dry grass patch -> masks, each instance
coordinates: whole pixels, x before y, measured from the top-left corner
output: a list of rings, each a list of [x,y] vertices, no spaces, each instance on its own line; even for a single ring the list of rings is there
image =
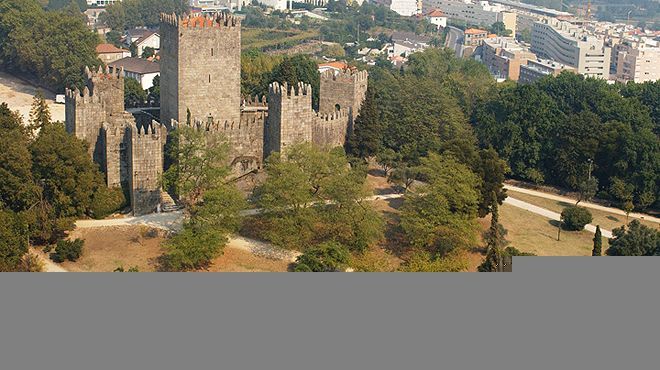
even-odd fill
[[[162,231],[144,226],[115,226],[85,229],[76,229],[71,233],[70,238],[80,238],[85,241],[82,257],[75,262],[68,261],[61,264],[68,271],[81,271],[110,272],[121,266],[125,269],[135,266],[141,271],[155,271],[156,265],[156,258],[162,254],[161,242],[165,239]]]
[[[249,252],[230,247],[226,247],[222,256],[215,258],[207,271],[214,272],[287,272],[290,263],[286,261],[269,259],[262,257],[256,256]]]
[[[507,194],[513,198],[530,203],[543,208],[559,213],[561,213],[564,208],[576,204],[573,202],[566,202],[543,198],[510,190],[507,190]],[[596,209],[587,208],[591,213],[593,217],[592,225],[600,225],[602,229],[612,230],[615,228],[625,225],[626,217],[624,216]],[[660,225],[656,223],[644,220],[640,220],[641,223],[647,226],[654,228],[659,229]]]
[[[533,253],[542,256],[590,256],[593,246],[593,234],[587,231],[574,232],[562,230],[561,235],[561,240],[557,242],[557,227],[547,218],[504,203],[500,208],[500,222],[508,231],[506,238],[510,241],[511,245],[521,251]],[[608,248],[607,238],[603,238],[603,252]]]

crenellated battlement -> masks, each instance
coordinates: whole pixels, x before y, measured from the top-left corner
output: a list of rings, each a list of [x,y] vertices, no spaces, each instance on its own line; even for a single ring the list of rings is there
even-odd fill
[[[92,94],[91,90],[86,86],[85,86],[81,92],[77,87],[73,90],[68,88],[65,91],[65,104],[73,104],[75,105],[91,103],[98,104],[102,103],[101,96]]]
[[[290,87],[286,81],[282,85],[278,82],[274,82],[269,85],[269,95],[278,96],[294,97],[295,96],[312,96],[312,89],[311,85],[300,82]]]
[[[105,70],[101,65],[96,72],[92,71],[87,65],[85,68],[85,77],[90,81],[94,82],[102,80],[109,80],[113,79],[120,80],[125,77],[125,72],[123,67],[114,71],[111,71],[109,66],[105,65]]]
[[[261,96],[257,95],[253,96],[249,95],[251,96],[243,97],[242,102],[242,106],[245,107],[267,107],[268,101],[267,103],[267,98],[265,95]]]
[[[340,80],[350,81],[356,83],[360,82],[365,83],[368,81],[368,72],[365,70],[356,70],[349,69],[337,72],[332,70],[327,70],[320,74],[321,81],[322,80],[342,81]]]
[[[348,116],[344,111],[333,111],[335,112],[327,113],[317,113],[316,117],[321,121],[325,121],[346,120]]]
[[[267,117],[267,113],[262,111],[256,111],[249,114],[242,114],[240,121],[218,120],[213,119],[209,120],[198,119],[196,118],[191,120],[190,124],[186,123],[181,123],[173,119],[171,121],[171,126],[175,129],[181,126],[189,126],[199,131],[212,132],[248,131],[256,128],[258,129],[262,129]]]
[[[239,18],[227,13],[218,13],[214,15],[185,15],[180,17],[175,14],[169,14],[161,13],[160,18],[161,23],[169,25],[178,28],[225,28],[240,27],[241,21]]]

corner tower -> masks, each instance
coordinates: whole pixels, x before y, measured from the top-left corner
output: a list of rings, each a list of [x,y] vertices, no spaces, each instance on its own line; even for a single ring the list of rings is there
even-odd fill
[[[240,56],[241,50],[240,19],[230,15],[222,14],[213,17],[201,16],[191,16],[179,17],[175,15],[161,14],[161,47],[160,51],[161,77],[161,121],[169,126],[172,119],[181,122],[186,122],[189,110],[191,119],[197,119],[207,121],[209,117],[216,121],[240,122]]]
[[[341,111],[345,114],[351,116],[351,120],[357,117],[363,101],[365,97],[368,84],[368,71],[355,71],[349,70],[337,72],[329,70],[322,73],[320,77],[320,93],[319,112],[323,114],[329,114],[337,110]]]

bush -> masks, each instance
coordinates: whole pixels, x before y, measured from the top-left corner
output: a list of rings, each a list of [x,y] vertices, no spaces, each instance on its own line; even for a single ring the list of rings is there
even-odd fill
[[[512,256],[535,256],[535,254],[531,253],[522,252],[513,247],[507,247],[503,249],[491,248],[488,252],[486,258],[482,264],[478,268],[478,272],[494,272],[498,271],[498,263],[501,261],[503,265],[502,267],[502,271],[512,271]]]
[[[400,267],[400,271],[405,272],[457,272],[466,271],[469,267],[469,262],[467,254],[464,250],[457,249],[450,252],[444,256],[434,256],[424,249],[415,249],[407,256],[404,264]]]
[[[125,196],[121,188],[109,188],[102,186],[95,192],[90,209],[91,216],[96,219],[100,219],[104,218],[123,207],[126,203]]]
[[[20,271],[25,272],[44,272],[44,262],[35,254],[28,252],[23,257],[21,263]]]
[[[159,270],[164,271],[186,271],[204,269],[208,267],[213,259],[222,254],[223,249],[227,242],[227,239],[222,232],[215,230],[199,230],[187,223],[181,232],[175,235],[165,243],[166,253],[160,257],[160,263]]]
[[[582,207],[572,206],[564,209],[561,214],[563,222],[564,227],[566,230],[577,231],[584,229],[584,226],[592,221],[592,215],[590,211]]]
[[[50,255],[51,259],[56,262],[59,263],[63,262],[67,260],[74,262],[79,259],[82,254],[82,250],[84,245],[84,240],[80,239],[76,239],[72,241],[66,240],[62,240],[58,241],[55,248],[55,252]]]
[[[294,271],[299,272],[328,272],[341,271],[349,264],[350,254],[346,247],[336,242],[325,242],[316,247],[310,249],[297,258]]]

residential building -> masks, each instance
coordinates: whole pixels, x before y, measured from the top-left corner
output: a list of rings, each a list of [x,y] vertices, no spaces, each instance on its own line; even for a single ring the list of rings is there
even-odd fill
[[[639,83],[660,80],[660,48],[657,41],[649,40],[649,43],[642,43],[638,41],[635,43],[624,43],[617,45],[614,49],[616,52],[615,60],[616,58],[615,80],[622,82],[633,81]]]
[[[545,59],[537,59],[535,60],[528,60],[526,65],[520,65],[520,69],[518,82],[523,84],[527,83],[531,83],[539,79],[549,75],[555,76],[564,71],[576,73],[575,68],[553,61]]]
[[[518,82],[521,65],[526,65],[528,60],[535,60],[536,56],[525,47],[520,44],[512,37],[499,37],[495,38],[490,38],[483,41],[482,60],[492,74],[497,78],[513,80]]]
[[[464,22],[468,25],[472,25],[490,27],[493,23],[500,22],[504,23],[506,29],[510,30],[514,36],[516,32],[516,14],[507,10],[503,5],[497,4],[491,4],[487,1],[457,0],[423,0],[422,7],[424,14],[434,9],[438,9],[442,11],[449,20],[455,20]]]
[[[156,51],[160,49],[160,35],[155,32],[150,32],[141,37],[135,41],[137,56],[140,57],[143,55],[144,50],[148,47]]]
[[[441,10],[437,9],[433,9],[425,15],[425,17],[430,23],[435,25],[439,28],[443,28],[447,26],[447,18],[443,12]]]
[[[532,34],[531,51],[541,58],[551,59],[560,63],[575,67],[578,73],[590,77],[605,79],[609,79],[610,67],[611,48],[606,46],[603,38],[594,35],[586,31],[583,27],[560,20],[549,18],[534,23]]]
[[[108,64],[117,60],[132,56],[129,50],[118,48],[111,44],[103,43],[105,44],[100,44],[96,47],[96,51],[100,60],[105,64]]]
[[[152,62],[141,58],[127,57],[108,64],[111,72],[117,72],[123,68],[126,77],[132,78],[138,81],[144,90],[148,89],[152,87],[154,78],[160,74],[160,67],[159,63]]]
[[[412,53],[428,48],[430,46],[432,38],[427,36],[419,35],[409,32],[398,31],[393,33],[392,40],[393,45],[390,52],[388,49],[388,54],[407,57]]]
[[[318,70],[321,74],[325,72],[330,70],[331,71],[335,74],[349,70],[349,66],[346,62],[342,61],[332,61],[334,62],[320,63],[318,66]]]
[[[488,37],[488,31],[474,28],[469,28],[464,31],[463,44],[469,46],[478,46],[482,44],[484,40]]]

